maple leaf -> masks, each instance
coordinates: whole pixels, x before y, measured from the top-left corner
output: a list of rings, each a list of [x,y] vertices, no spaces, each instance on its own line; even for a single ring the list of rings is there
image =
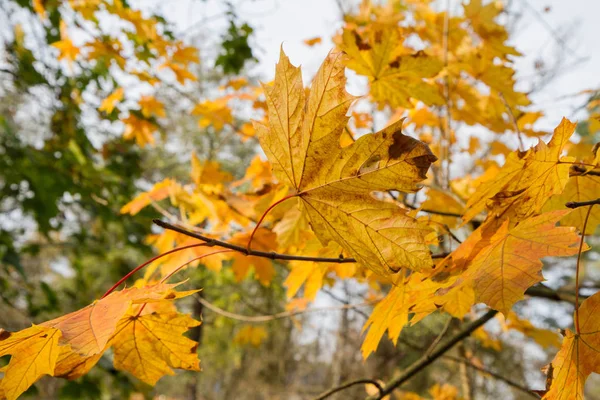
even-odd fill
[[[71,380],[76,379],[88,373],[96,364],[110,345],[110,341],[103,351],[91,356],[82,356],[76,352],[73,351],[69,345],[59,347],[60,352],[56,361],[56,365],[54,371],[54,376]]]
[[[237,332],[233,340],[235,344],[243,346],[246,345],[251,345],[254,347],[259,347],[263,341],[267,338],[268,334],[264,328],[250,325],[245,325]]]
[[[406,54],[406,50],[402,44],[403,40],[400,29],[397,25],[383,24],[374,24],[368,28],[368,35],[362,35],[355,30],[344,29],[339,47],[350,56],[348,67],[356,72],[369,78],[371,85],[371,96],[381,104],[388,104],[393,107],[403,107],[412,108],[411,98],[419,99],[428,105],[441,105],[444,101],[436,85],[429,83],[424,79],[434,77],[439,73],[443,66],[442,62],[426,54],[422,51],[412,54]]]
[[[234,123],[231,109],[228,105],[229,97],[223,97],[213,101],[207,100],[201,103],[198,103],[194,108],[191,113],[193,115],[201,116],[197,124],[202,128],[205,128],[212,124],[217,131],[223,130],[224,126]]]
[[[396,205],[378,200],[371,194],[375,191],[398,190],[412,192],[419,190],[417,183],[425,179],[429,165],[437,159],[426,145],[401,133],[401,121],[392,125],[377,133],[364,135],[351,145],[341,148],[340,137],[349,118],[346,114],[354,98],[345,91],[343,56],[339,53],[330,53],[317,73],[306,99],[302,83],[300,69],[291,65],[282,50],[273,87],[264,86],[268,106],[269,126],[254,121],[261,145],[273,167],[273,171],[280,180],[295,189],[309,218],[313,230],[324,245],[331,241],[336,241],[362,264],[382,275],[394,273],[404,266],[417,270],[431,268],[431,258],[424,237],[429,231]]]
[[[549,369],[551,383],[549,391],[544,395],[543,400],[568,400],[573,399],[584,400],[584,388],[585,382],[591,373],[600,373],[600,320],[597,315],[600,308],[600,293],[596,293],[584,301],[579,308],[579,323],[580,329],[579,334],[567,329],[565,334],[561,348],[551,363],[552,368]]]
[[[271,259],[261,257],[247,256],[239,252],[231,253],[230,258],[232,261],[232,268],[237,282],[239,282],[247,276],[251,268],[253,268],[257,278],[263,286],[269,286],[275,272]],[[264,228],[259,228],[256,232],[253,239],[253,249],[264,251],[273,251],[277,249],[276,234],[269,230]],[[243,246],[247,244],[250,237],[250,233],[242,233],[234,235],[229,242]]]
[[[59,352],[59,339],[62,333],[58,329],[34,325],[24,330],[13,333],[0,329],[0,356],[11,355],[10,361],[4,372],[4,377],[0,382],[0,390],[8,400],[16,399],[43,375],[54,375],[54,370]]]
[[[547,213],[522,221],[515,227],[510,230],[508,219],[504,222],[489,240],[491,244],[479,251],[469,264],[468,270],[464,278],[471,281],[475,292],[476,301],[484,302],[491,307],[507,315],[515,302],[523,298],[526,289],[543,280],[541,272],[542,266],[541,258],[549,256],[569,256],[577,253],[580,239],[574,227],[555,227],[556,223],[571,211],[561,210]]]
[[[80,49],[74,45],[72,41],[69,37],[67,27],[65,22],[61,20],[60,25],[61,40],[51,44],[51,45],[59,50],[58,60],[66,60],[70,66],[75,60],[80,53]]]
[[[171,58],[173,62],[183,64],[185,65],[191,63],[199,63],[200,61],[198,54],[198,49],[194,47],[190,46],[184,46],[183,44],[179,43],[172,55]]]
[[[181,335],[189,329],[197,326],[201,323],[187,315],[176,313],[161,314],[155,313],[140,315],[136,312],[130,312],[121,320],[116,328],[113,347],[114,351],[114,365],[116,369],[127,371],[148,384],[153,385],[164,375],[174,375],[173,368],[195,371],[200,371],[199,362],[196,351],[198,343]]]
[[[386,330],[388,331],[388,337],[396,345],[398,338],[403,327],[408,323],[409,317],[409,308],[410,304],[408,300],[407,287],[405,280],[401,279],[396,281],[396,285],[392,287],[388,293],[375,307],[362,329],[362,331],[368,330],[361,347],[361,351],[364,359],[377,349],[378,345]]]
[[[178,192],[182,190],[178,184],[171,179],[167,178],[162,181],[157,183],[147,192],[142,193],[125,205],[120,210],[120,214],[127,214],[136,215],[141,210],[153,202],[162,200],[170,196],[174,196]]]
[[[307,46],[312,47],[322,42],[322,38],[317,36],[317,37],[310,38],[303,41]]]
[[[124,88],[118,88],[103,100],[98,110],[103,111],[107,114],[111,114],[115,108],[117,103],[123,99],[124,92]]]
[[[531,338],[541,346],[545,348],[552,346],[559,348],[560,346],[560,337],[557,331],[553,331],[546,329],[536,328],[530,321],[521,318],[515,313],[512,311],[505,317],[498,313],[497,318],[501,323],[503,330],[516,330],[522,333],[527,337]]]
[[[123,136],[126,140],[130,140],[135,139],[136,143],[141,147],[143,147],[147,144],[154,144],[155,140],[153,134],[157,129],[157,125],[147,120],[139,118],[134,115],[131,115],[121,121],[125,124],[125,130]]]
[[[552,194],[561,194],[569,178],[569,172],[570,164],[574,161],[574,157],[561,157],[561,153],[575,129],[575,124],[564,118],[554,131],[553,137],[547,145],[541,140],[537,146],[522,154],[515,152],[508,155],[506,162],[496,176],[482,183],[470,198],[467,204],[467,211],[463,217],[463,221],[468,221],[477,215],[487,206],[494,215],[515,220],[522,220],[539,212]]]
[[[164,108],[164,104],[158,100],[153,96],[142,96],[139,101],[140,109],[141,112],[144,117],[149,118],[152,116],[162,117],[162,118],[166,117],[165,109]]]
[[[567,183],[562,194],[554,196],[544,205],[543,210],[564,209],[566,202],[578,202],[594,200],[600,196],[600,176],[588,175],[581,175],[577,176],[572,176]],[[588,207],[578,207],[560,221],[562,225],[577,227],[579,230],[583,230],[584,221],[588,212]],[[593,234],[600,223],[600,207],[592,207],[584,234],[589,235]]]
[[[56,328],[62,331],[61,344],[70,344],[72,350],[83,356],[91,356],[102,352],[115,331],[116,325],[132,304],[136,304],[162,300],[167,298],[174,299],[191,294],[190,292],[173,292],[174,287],[178,284],[156,284],[140,288],[135,287],[114,292],[84,308],[49,321],[44,322],[39,326]]]

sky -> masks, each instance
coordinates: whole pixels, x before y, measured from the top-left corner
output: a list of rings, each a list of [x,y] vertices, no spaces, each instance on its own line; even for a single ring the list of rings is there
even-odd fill
[[[585,90],[600,87],[600,43],[600,26],[597,22],[597,17],[600,13],[600,0],[511,0],[512,6],[521,16],[515,28],[511,43],[526,56],[516,60],[516,67],[522,90],[529,90],[535,74],[533,66],[537,59],[545,59],[548,65],[559,59],[563,66],[561,76],[533,97],[536,103],[546,111],[547,115],[539,128],[549,129],[558,124],[562,116],[575,117],[574,110],[582,105],[585,99],[569,96]],[[302,65],[306,82],[315,72],[333,45],[329,38],[341,27],[338,0],[234,0],[237,16],[255,28],[255,52],[259,61],[254,71],[265,80],[272,79],[280,48],[282,44],[292,63]],[[157,0],[137,0],[132,3],[151,9],[159,10],[183,32],[189,37],[199,33],[210,44],[217,42],[226,22],[222,0],[172,0],[164,3]],[[306,46],[302,41],[316,36],[323,37],[323,43],[313,47]],[[447,0],[452,14],[460,11],[462,0]],[[358,0],[340,0],[346,9],[359,1]],[[444,0],[438,4],[438,8],[447,6]]]

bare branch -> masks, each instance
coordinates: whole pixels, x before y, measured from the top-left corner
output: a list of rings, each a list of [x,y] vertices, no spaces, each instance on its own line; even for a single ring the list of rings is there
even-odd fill
[[[276,260],[299,261],[323,262],[334,263],[356,263],[355,258],[330,258],[322,257],[302,256],[254,250],[249,249],[245,247],[229,243],[205,236],[188,230],[179,226],[160,220],[154,219],[153,222],[157,225],[165,229],[171,230],[205,242],[207,247],[211,247],[216,246],[225,248],[239,252],[249,256],[254,256]],[[432,258],[444,258],[449,254],[443,253],[432,255]]]
[[[569,202],[564,205],[568,208],[574,209],[580,207],[598,205],[600,205],[600,198],[597,199],[588,201],[576,202]]]
[[[346,389],[352,386],[360,384],[371,384],[375,386],[381,394],[384,390],[378,381],[370,379],[359,379],[353,381],[347,382],[341,385],[331,389],[317,396],[314,400],[322,400],[336,393]]]
[[[389,381],[384,387],[378,396],[371,397],[371,399],[381,400],[384,396],[389,394],[395,389],[410,379],[415,375],[422,371],[456,345],[468,337],[477,329],[482,326],[494,317],[499,312],[495,310],[490,310],[477,320],[472,322],[467,325],[437,350],[430,354],[426,354],[410,366],[399,376]]]

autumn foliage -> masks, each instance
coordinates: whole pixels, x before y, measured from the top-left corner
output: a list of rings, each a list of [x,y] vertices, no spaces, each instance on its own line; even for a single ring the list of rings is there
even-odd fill
[[[116,286],[81,310],[14,332],[0,330],[0,356],[11,355],[0,384],[0,398],[16,399],[44,374],[73,380],[86,374],[110,348],[115,369],[127,371],[150,386],[176,369],[200,371],[197,343],[184,334],[201,323],[176,309],[174,301],[201,290],[178,291],[173,276],[181,281],[186,268],[206,268],[217,273],[230,267],[237,282],[252,277],[268,288],[284,264],[289,309],[303,310],[323,287],[337,280],[353,280],[368,285],[372,310],[364,326],[363,359],[374,353],[385,335],[396,345],[403,328],[417,324],[431,314],[445,313],[467,324],[475,322],[489,310],[497,310],[496,318],[502,329],[520,331],[543,346],[561,345],[553,361],[546,369],[548,388],[535,388],[544,399],[583,398],[584,384],[590,373],[600,373],[600,293],[579,299],[579,257],[588,249],[583,236],[593,235],[600,223],[600,154],[596,145],[575,139],[577,122],[551,115],[557,123],[553,132],[538,131],[532,126],[543,114],[532,106],[527,94],[516,89],[512,60],[521,54],[508,43],[509,34],[496,20],[502,10],[495,3],[470,0],[457,16],[434,10],[427,2],[401,1],[379,6],[365,0],[357,11],[345,16],[343,27],[332,40],[335,44],[306,88],[300,67],[294,66],[282,48],[272,81],[255,86],[243,79],[233,80],[215,97],[194,105],[188,112],[197,117],[200,128],[234,129],[242,143],[256,140],[265,157],[256,156],[238,180],[215,161],[192,155],[189,182],[166,178],[121,207],[122,219],[154,206],[168,227],[146,239],[161,255],[140,266],[136,281],[120,291]],[[148,48],[148,71],[132,70],[120,55],[118,38],[99,37],[75,47],[64,22],[55,48],[66,69],[76,61],[104,60],[154,86],[163,81],[151,71],[168,70],[180,85],[197,78],[187,67],[200,61],[194,49],[161,34],[155,22],[116,1],[98,1],[92,6],[72,2],[73,11],[91,23],[100,7],[135,26],[136,39]],[[513,305],[540,292],[545,257],[565,257],[576,270],[574,327],[566,327],[562,336],[536,327],[515,313]],[[129,111],[122,107],[128,90],[115,86],[97,108],[101,115],[122,120],[124,137],[140,146],[152,145],[168,110],[154,96],[144,96]],[[347,69],[365,79],[369,91],[362,97],[347,93]],[[236,343],[259,345],[267,333],[249,325],[235,339]],[[393,381],[366,389],[376,399],[392,392],[401,384]],[[455,177],[452,166],[461,155],[471,158],[471,172]],[[459,398],[452,388],[437,386],[430,391],[435,398]],[[252,114],[252,122],[237,115],[232,103],[243,104]],[[493,138],[483,145],[475,128],[493,132]],[[489,341],[488,333],[476,326],[468,334]],[[47,18],[43,2],[33,2],[40,19]],[[371,115],[377,113],[388,119],[379,130]],[[468,149],[460,146],[459,135],[470,135]],[[320,37],[306,41],[309,46],[318,45]]]

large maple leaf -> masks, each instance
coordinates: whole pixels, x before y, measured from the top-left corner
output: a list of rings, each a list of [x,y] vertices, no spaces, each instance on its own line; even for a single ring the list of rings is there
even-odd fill
[[[543,214],[526,220],[510,230],[508,220],[503,223],[490,240],[490,244],[479,252],[470,263],[465,278],[471,281],[475,292],[476,301],[483,302],[507,316],[514,303],[522,299],[526,289],[543,280],[541,270],[543,265],[540,259],[549,256],[566,256],[577,254],[580,238],[573,227],[555,227],[556,223],[571,211],[560,210]]]
[[[117,323],[125,314],[132,304],[136,304],[157,301],[164,299],[174,299],[186,296],[193,292],[176,292],[172,290],[177,284],[156,284],[140,288],[135,287],[114,292],[107,296],[82,309],[55,319],[42,323],[40,326],[58,328],[62,333],[61,343],[70,345],[73,351],[83,356],[91,356],[102,352],[115,331]]]
[[[189,329],[201,324],[189,316],[177,313],[162,314],[154,313],[140,315],[136,312],[130,312],[119,322],[114,339],[114,368],[128,371],[138,378],[152,386],[164,375],[174,375],[172,368],[200,371],[199,362],[196,352],[198,343],[181,335]]]
[[[300,69],[291,65],[282,50],[273,87],[265,86],[269,121],[268,126],[255,122],[259,140],[279,179],[295,189],[309,218],[313,230],[324,245],[334,240],[362,264],[383,275],[398,271],[405,266],[415,270],[429,269],[432,265],[429,250],[423,237],[430,231],[410,217],[397,205],[377,200],[371,192],[394,190],[413,192],[419,190],[418,183],[424,179],[430,164],[437,159],[425,144],[402,134],[400,121],[377,133],[365,135],[347,147],[340,147],[340,137],[349,118],[346,114],[354,98],[346,92],[342,53],[330,53],[320,68],[307,95],[303,88]]]
[[[437,75],[443,67],[443,62],[420,51],[413,54],[407,54],[407,49],[402,45],[403,40],[399,26],[388,24],[373,24],[365,34],[353,29],[344,29],[339,47],[350,56],[348,67],[356,72],[369,78],[371,86],[371,94],[375,100],[381,104],[388,104],[393,107],[402,107],[413,108],[410,98],[415,98],[429,105],[441,105],[444,101],[437,86],[433,83],[428,82],[425,78],[431,78]]]
[[[16,399],[43,375],[53,375],[59,351],[58,341],[62,333],[57,329],[34,325],[24,330],[13,333],[0,329],[0,356],[11,355],[10,361],[6,369],[4,377],[0,382],[0,392],[9,400]]]
[[[560,350],[552,361],[549,371],[551,384],[549,390],[543,398],[549,400],[584,400],[584,385],[590,373],[600,373],[600,320],[598,316],[600,309],[600,293],[597,293],[584,301],[579,309],[579,317],[580,331],[577,333],[567,330]]]
[[[564,118],[554,131],[553,137],[547,145],[541,140],[537,146],[523,154],[516,152],[509,154],[506,162],[496,177],[481,184],[470,198],[467,204],[468,209],[463,219],[467,221],[473,218],[487,206],[493,214],[516,220],[522,220],[538,213],[550,196],[562,193],[569,178],[569,168],[575,159],[571,157],[562,157],[561,155],[577,125]]]

